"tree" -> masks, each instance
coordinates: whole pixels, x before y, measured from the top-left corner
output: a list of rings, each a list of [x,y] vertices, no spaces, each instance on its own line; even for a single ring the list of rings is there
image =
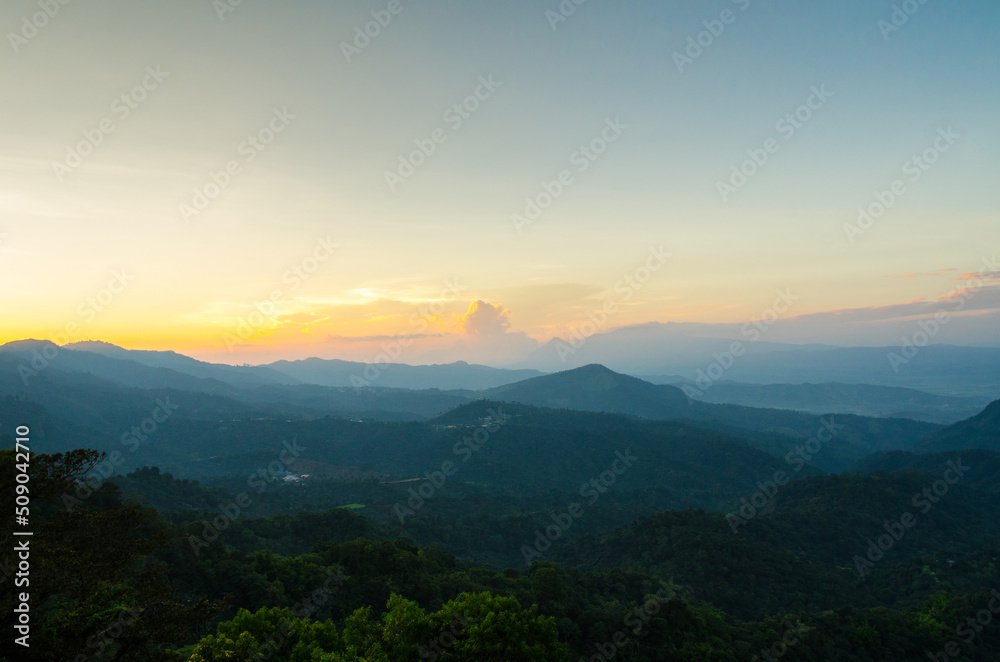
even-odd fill
[[[73,497],[87,472],[105,457],[94,450],[78,450],[63,454],[30,456],[31,523],[29,584],[23,590],[29,594],[32,626],[28,660],[164,661],[180,659],[169,648],[184,643],[194,628],[224,610],[224,602],[177,603],[171,599],[172,589],[163,582],[164,566],[151,564],[147,557],[167,543],[164,525],[153,512],[134,505],[122,504],[117,487],[105,483],[84,500]],[[8,513],[14,509],[14,452],[0,452],[0,492]],[[2,600],[4,630],[13,631],[14,595],[5,591]],[[14,536],[7,532],[4,543],[6,549],[14,549]]]
[[[269,660],[273,662],[302,662],[314,660],[376,662],[419,662],[426,660],[445,662],[561,662],[569,659],[568,647],[559,642],[553,619],[540,617],[533,608],[524,610],[515,599],[485,593],[463,593],[439,611],[429,615],[415,603],[395,594],[390,597],[385,613],[377,620],[369,607],[359,609],[346,619],[339,635],[332,621],[315,622],[295,617],[290,609],[264,608],[254,613],[242,609],[234,619],[220,624],[215,635],[204,638],[195,648],[189,662],[221,662],[225,660]]]

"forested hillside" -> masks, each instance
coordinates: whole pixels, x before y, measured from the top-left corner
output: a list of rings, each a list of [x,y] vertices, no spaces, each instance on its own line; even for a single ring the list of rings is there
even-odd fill
[[[93,453],[75,452],[65,456],[36,456],[37,531],[32,563],[48,578],[34,590],[39,610],[35,659],[66,659],[43,651],[78,650],[90,659],[274,659],[389,660],[454,659],[568,660],[599,654],[625,660],[741,660],[765,653],[793,660],[869,660],[891,649],[898,660],[917,660],[950,644],[963,620],[1000,603],[987,588],[996,584],[1000,537],[992,497],[973,467],[966,474],[976,488],[957,484],[925,513],[912,500],[936,475],[912,470],[811,478],[779,487],[767,512],[735,524],[726,514],[692,510],[666,511],[604,535],[582,537],[541,550],[508,567],[459,560],[436,544],[422,546],[398,529],[366,519],[350,508],[253,518],[243,513],[241,496],[223,487],[207,488],[150,470],[116,482],[155,494],[189,495],[187,507],[163,512],[123,502],[121,488],[109,481],[89,495],[72,484],[100,459]],[[861,573],[851,555],[866,556],[865,541],[893,530],[883,525],[910,510],[918,522]],[[990,660],[1000,651],[1000,631],[984,628],[971,643],[957,643],[964,660]],[[500,534],[515,539],[521,532],[503,528]],[[3,454],[8,477],[14,457]],[[461,536],[462,520],[452,522]]]

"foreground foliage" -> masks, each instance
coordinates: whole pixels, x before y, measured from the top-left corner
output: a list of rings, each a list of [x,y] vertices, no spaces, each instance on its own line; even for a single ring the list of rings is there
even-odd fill
[[[79,500],[78,481],[98,459],[96,452],[78,451],[69,454],[33,457],[32,647],[25,660],[170,660],[366,661],[619,660],[626,662],[771,660],[902,661],[936,659],[984,661],[1000,659],[1000,593],[993,591],[1000,548],[981,492],[957,489],[925,519],[927,532],[899,543],[870,576],[858,578],[849,564],[854,535],[879,508],[895,514],[927,477],[912,471],[810,479],[784,489],[770,512],[733,532],[722,515],[697,511],[666,512],[599,538],[577,538],[530,566],[499,568],[461,562],[443,549],[394,538],[393,532],[346,509],[232,521],[217,537],[194,546],[211,512],[172,513],[169,521],[150,508],[123,501],[119,488],[108,482]],[[5,499],[11,500],[12,456],[2,454]],[[3,594],[8,629],[13,596]],[[161,488],[173,479],[155,474]]]

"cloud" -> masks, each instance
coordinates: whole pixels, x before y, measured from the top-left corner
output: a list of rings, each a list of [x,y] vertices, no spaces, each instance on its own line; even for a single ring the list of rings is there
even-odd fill
[[[461,327],[463,334],[473,339],[493,339],[504,336],[509,331],[511,313],[500,304],[493,304],[480,300],[472,302],[461,320]]]
[[[935,338],[935,342],[972,345],[997,345],[996,330],[1000,315],[1000,285],[989,284],[984,280],[982,286],[966,281],[953,289],[934,298],[912,300],[893,304],[860,308],[848,308],[806,313],[777,320],[763,337],[763,341],[800,344],[813,343],[856,346],[885,346],[898,345],[902,337],[912,334],[918,322],[943,315],[942,332]],[[680,324],[675,330],[689,336],[739,339],[744,338],[742,323]]]
[[[941,296],[935,301],[917,300],[904,303],[864,308],[844,309],[800,315],[789,319],[789,322],[800,322],[815,321],[827,324],[837,324],[881,322],[930,316],[942,310],[954,313],[977,310],[994,311],[1000,309],[1000,286],[984,286],[979,288],[962,287]]]
[[[461,334],[461,341],[451,348],[463,360],[501,364],[522,360],[539,346],[538,341],[523,332],[511,330],[512,313],[501,304],[494,304],[480,299],[470,303],[464,315],[460,316],[458,323]]]
[[[958,281],[989,281],[1000,280],[1000,271],[994,271],[990,272],[975,272],[963,273],[952,279]]]

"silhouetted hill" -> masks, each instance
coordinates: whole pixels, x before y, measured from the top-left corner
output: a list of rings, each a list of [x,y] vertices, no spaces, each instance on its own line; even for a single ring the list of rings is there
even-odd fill
[[[303,457],[333,464],[360,465],[404,479],[421,479],[429,472],[439,471],[444,462],[452,462],[457,471],[449,481],[488,485],[522,494],[562,490],[577,494],[583,484],[601,475],[619,460],[619,453],[636,457],[614,486],[618,493],[661,486],[675,505],[718,507],[731,494],[790,467],[784,461],[753,448],[735,437],[671,421],[648,421],[598,413],[550,410],[521,406],[509,409],[498,403],[482,402],[461,407],[458,415],[448,414],[425,423],[354,422],[331,419],[287,423],[283,421],[233,422],[224,431],[213,431],[215,452],[269,448],[275,439],[295,438],[311,451]],[[482,420],[492,412],[501,416],[504,422]],[[196,440],[189,441],[194,452]]]
[[[487,391],[488,398],[540,406],[624,414],[657,420],[685,420],[697,425],[748,438],[754,445],[782,457],[805,441],[819,436],[828,442],[820,445],[822,452],[812,454],[812,464],[828,471],[842,471],[873,451],[895,449],[914,449],[922,437],[938,429],[938,425],[904,419],[878,419],[838,414],[832,418],[801,412],[692,401],[676,386],[654,385],[636,378],[619,374],[602,366],[593,365],[535,378]]]
[[[229,396],[235,395],[237,389],[232,385],[214,378],[200,378],[165,367],[154,367],[126,358],[114,358],[93,352],[62,348],[48,341],[15,341],[0,346],[0,354],[15,358],[17,362],[15,369],[21,382],[28,383],[39,374],[52,370],[74,373],[86,373],[105,380],[127,386],[139,388],[165,388]]]
[[[727,352],[734,339],[710,334],[702,335],[707,325],[671,322],[650,322],[620,327],[591,335],[585,344],[569,352],[565,341],[554,338],[537,348],[521,365],[552,371],[571,369],[590,364],[610,366],[617,371],[635,374],[649,374],[653,372],[686,372],[694,368],[707,366],[714,360],[713,354]],[[831,349],[835,347],[820,345],[798,345],[770,342],[765,338],[753,343],[745,343],[745,353],[769,356],[777,353]]]
[[[139,415],[141,407],[121,407],[115,412],[116,402],[150,402],[149,394],[116,394],[117,387],[177,393],[194,418],[224,420],[242,418],[314,418],[331,415],[350,419],[425,420],[470,401],[476,394],[470,391],[413,390],[376,387],[330,387],[274,384],[238,387],[229,367],[202,363],[167,353],[138,354],[146,361],[164,361],[188,369],[220,374],[228,380],[201,378],[164,367],[153,367],[128,358],[116,358],[96,352],[61,348],[44,341],[27,341],[0,346],[0,392],[24,397],[44,405],[52,416],[106,434]],[[822,445],[822,452],[810,454],[809,462],[826,471],[842,470],[874,451],[898,449],[914,450],[916,440],[938,429],[934,425],[900,419],[874,419],[838,414],[834,420],[800,412],[690,401],[677,387],[653,384],[609,370],[603,366],[593,365],[551,375],[539,376],[486,391],[491,398],[544,407],[621,414],[655,420],[678,420],[716,431],[780,458],[828,428],[835,430],[835,438]],[[458,364],[421,368],[465,371],[479,367]],[[118,347],[90,344],[105,353],[131,356]]]
[[[1000,451],[1000,399],[989,404],[982,412],[968,419],[954,424],[944,429],[931,434],[925,439],[924,448],[929,451],[940,451],[977,448],[996,451]]]
[[[904,364],[893,366],[887,357],[891,353],[899,353],[900,347],[838,347],[826,345],[797,345],[772,342],[766,336],[749,343],[736,324],[723,334],[717,325],[647,323],[617,328],[590,336],[585,344],[571,352],[566,352],[567,343],[556,339],[543,345],[519,366],[555,371],[599,363],[616,371],[634,375],[673,374],[692,380],[717,362],[716,355],[724,354],[735,339],[742,342],[743,353],[725,372],[726,380],[762,384],[794,384],[808,382],[833,382],[867,384],[912,388],[943,395],[993,397],[1000,391],[1000,348],[954,346],[941,344],[924,346]]]
[[[0,353],[0,394],[12,414],[6,419],[31,426],[39,452],[54,452],[86,447],[102,450],[123,450],[122,435],[149,419],[148,429],[152,424],[152,416],[162,402],[168,411],[157,413],[157,437],[166,442],[163,432],[178,419],[215,422],[232,418],[248,418],[281,414],[298,418],[303,416],[303,410],[271,403],[266,409],[239,402],[226,397],[202,392],[164,388],[134,388],[83,372],[65,371],[54,366],[39,372],[24,383],[17,370],[24,365],[19,356],[9,353]]]
[[[112,344],[100,341],[83,341],[64,345],[62,349],[89,352],[113,358],[130,360],[153,368],[168,368],[177,372],[205,379],[215,379],[242,388],[251,388],[264,385],[297,384],[302,382],[290,376],[263,366],[236,366],[203,362],[172,351],[127,350]]]
[[[465,390],[476,391],[541,375],[536,370],[508,370],[463,362],[439,365],[413,366],[402,364],[379,364],[375,366],[364,363],[313,358],[299,361],[280,361],[264,366],[236,366],[203,362],[172,351],[128,350],[102,341],[82,341],[60,347],[48,341],[24,340],[0,344],[0,352],[19,356],[27,367],[46,364],[51,356],[51,363],[61,369],[88,373],[127,385],[148,388],[158,387],[179,388],[219,394],[233,394],[234,390],[307,384],[340,388],[386,388],[420,390]]]
[[[422,391],[382,388],[330,388],[311,385],[259,385],[244,381],[243,387],[214,378],[200,378],[165,367],[151,367],[128,358],[114,358],[93,352],[61,348],[45,341],[9,343],[0,348],[0,393],[23,397],[43,405],[53,415],[108,434],[107,420],[119,425],[135,418],[141,409],[151,410],[152,405],[143,405],[138,410],[127,404],[134,401],[149,403],[155,396],[171,393],[182,403],[187,417],[221,419],[255,417],[315,418],[332,415],[348,418],[372,418],[382,420],[423,420],[468,401],[472,395],[460,392],[444,392],[432,389]],[[221,365],[203,364],[211,372]]]
[[[541,376],[488,390],[483,395],[488,398],[501,401],[508,400],[546,407],[629,414],[646,418],[668,419],[690,417],[691,413],[690,402],[680,389],[666,385],[654,385],[640,379],[617,373],[601,365],[589,365],[549,375]]]
[[[58,422],[64,434],[38,438],[39,450],[53,452],[84,445],[106,451],[118,450],[126,454],[127,468],[153,464],[180,477],[249,474],[276,459],[284,441],[295,439],[306,449],[300,459],[338,467],[352,466],[405,479],[419,479],[450,461],[460,469],[454,481],[489,485],[523,494],[561,490],[579,492],[580,486],[607,471],[625,453],[637,458],[619,484],[622,492],[652,488],[662,489],[656,498],[662,507],[717,507],[734,493],[789,467],[785,461],[751,447],[738,437],[671,421],[652,421],[598,413],[518,407],[494,430],[497,417],[483,422],[490,409],[501,410],[499,403],[476,402],[428,423],[383,422],[309,417],[300,408],[265,396],[259,404],[200,393],[163,389],[133,389],[86,374],[49,368],[23,385],[11,370],[18,358],[0,354],[0,394],[18,395],[45,405],[38,412],[50,426]],[[151,417],[158,400],[168,400],[176,408],[134,449],[120,440],[125,434]],[[380,389],[343,389],[345,398],[381,398]],[[400,397],[422,399],[414,405],[427,408],[428,391],[403,391]],[[303,386],[278,389],[315,389],[317,400],[339,389]]]

